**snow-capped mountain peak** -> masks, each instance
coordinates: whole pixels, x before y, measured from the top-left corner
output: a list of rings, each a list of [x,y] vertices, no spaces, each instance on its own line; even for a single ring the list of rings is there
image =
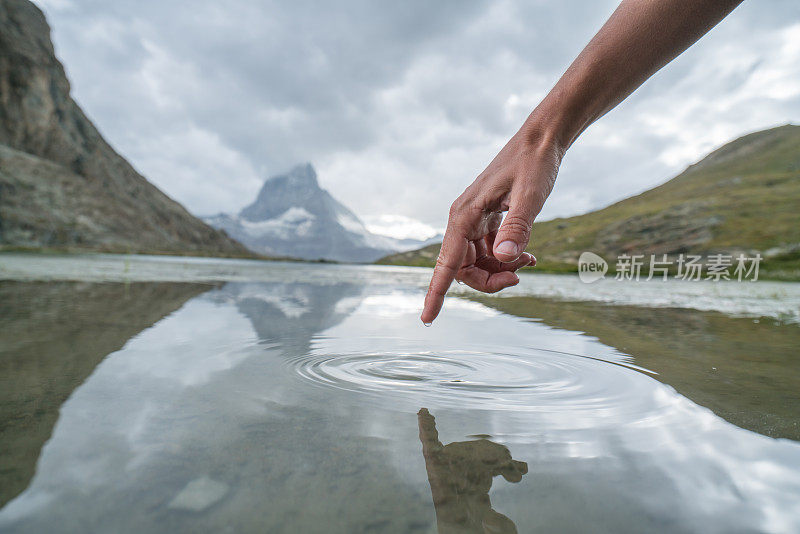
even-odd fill
[[[371,233],[354,213],[319,186],[316,173],[310,162],[295,167],[286,173],[274,176],[265,181],[254,202],[244,208],[236,215],[222,214],[203,218],[207,223],[226,232],[252,250],[267,255],[355,262],[370,262],[390,253],[416,248],[424,245],[422,241],[396,239]]]

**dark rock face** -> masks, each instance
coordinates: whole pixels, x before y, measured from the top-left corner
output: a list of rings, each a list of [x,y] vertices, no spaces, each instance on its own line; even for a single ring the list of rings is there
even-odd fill
[[[356,215],[319,186],[314,168],[308,163],[294,168],[287,173],[269,178],[264,184],[256,200],[237,215],[221,214],[203,219],[211,225],[224,230],[230,235],[258,253],[315,260],[320,259],[351,262],[370,262],[391,252],[418,247],[423,242],[413,240],[406,242],[370,233]]]
[[[262,187],[255,201],[241,210],[240,217],[249,221],[261,221],[277,217],[284,213],[289,206],[301,206],[308,209],[311,213],[333,215],[337,207],[344,209],[332,196],[319,187],[316,173],[312,165],[307,163],[294,168],[288,173],[270,178]]]
[[[108,144],[70,96],[70,86],[62,66],[55,56],[48,25],[41,11],[27,0],[0,0],[0,245],[31,247],[73,247],[114,251],[248,255],[246,249],[223,233],[209,227],[151,184]],[[70,199],[68,207],[55,201],[66,197]]]

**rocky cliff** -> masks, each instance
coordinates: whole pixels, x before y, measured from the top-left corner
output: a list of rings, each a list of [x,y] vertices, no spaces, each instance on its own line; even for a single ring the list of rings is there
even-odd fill
[[[128,252],[151,252],[214,255],[250,255],[243,246],[199,220],[145,179],[107,143],[70,95],[70,86],[62,66],[55,55],[48,25],[42,12],[28,0],[0,0],[0,247],[83,249]]]

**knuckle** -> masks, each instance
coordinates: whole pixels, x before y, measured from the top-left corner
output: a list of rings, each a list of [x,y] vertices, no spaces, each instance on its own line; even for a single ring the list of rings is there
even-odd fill
[[[483,207],[480,193],[476,194],[469,188],[451,204],[450,211],[450,219],[468,218],[483,211]]]
[[[501,230],[503,232],[521,236],[525,236],[529,234],[533,225],[524,218],[509,214],[502,223]]]
[[[464,211],[468,209],[469,204],[469,200],[462,193],[452,204],[450,208],[449,215],[451,221],[457,219]]]
[[[427,293],[426,298],[427,299],[432,297],[434,302],[438,301],[440,297],[445,297],[449,287],[442,284],[432,284],[429,288]]]
[[[435,271],[447,273],[454,270],[452,266],[449,263],[447,259],[443,254],[439,254],[436,260],[435,267],[434,266]]]

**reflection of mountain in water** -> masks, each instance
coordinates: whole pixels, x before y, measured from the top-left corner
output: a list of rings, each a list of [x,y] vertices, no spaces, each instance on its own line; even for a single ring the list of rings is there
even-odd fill
[[[220,532],[425,532],[432,520],[429,499],[396,473],[387,441],[361,434],[364,419],[346,410],[328,410],[340,396],[335,388],[297,390],[286,371],[285,361],[305,352],[313,336],[341,321],[358,302],[361,290],[353,285],[273,284],[231,283],[187,303],[182,309],[141,334],[105,360],[64,405],[60,422],[41,456],[33,482],[23,494],[0,512],[0,531],[6,524],[19,531],[42,532],[95,530],[112,521],[116,532]],[[203,362],[228,356],[233,364],[206,371]],[[408,422],[408,413],[387,414],[391,428]],[[263,343],[253,346],[251,325]],[[186,339],[171,347],[164,340]]]
[[[337,324],[353,311],[360,301],[363,287],[352,284],[343,284],[321,285],[309,283],[229,283],[223,288],[220,298],[233,298],[239,311],[250,319],[259,338],[265,342],[279,342],[305,352],[313,335]]]
[[[208,286],[169,283],[108,284],[0,282],[0,424],[0,507],[20,492],[30,483],[42,447],[49,438],[59,415],[61,405],[107,355],[120,349],[129,339],[180,307],[190,298],[207,290]]]
[[[509,482],[519,482],[528,471],[527,463],[513,460],[509,451],[505,446],[484,439],[451,443],[444,446],[439,440],[434,417],[423,407],[418,414],[419,432],[435,509],[439,534],[462,533],[486,533],[509,534],[518,532],[512,520],[494,510],[488,494],[494,477],[501,475]]]

